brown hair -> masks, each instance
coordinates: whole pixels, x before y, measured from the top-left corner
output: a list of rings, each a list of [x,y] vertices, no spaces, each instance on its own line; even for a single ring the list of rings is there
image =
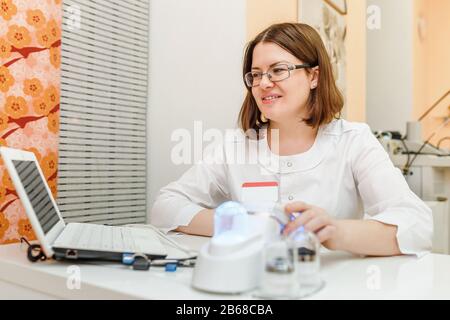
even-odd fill
[[[253,52],[256,45],[261,42],[270,42],[276,44],[296,57],[304,63],[319,67],[319,78],[317,87],[311,91],[307,104],[309,118],[304,119],[305,123],[314,128],[324,124],[330,123],[335,117],[339,115],[343,107],[343,97],[336,86],[329,57],[319,34],[313,28],[308,25],[299,23],[283,23],[272,25],[256,36],[253,40],[249,42],[245,50],[243,66],[243,77],[247,72],[251,71],[252,66]],[[239,114],[239,123],[244,132],[250,129],[259,130],[262,126],[263,122],[261,118],[261,113],[258,108],[250,87],[247,87],[247,93]],[[305,70],[310,73],[310,68]]]

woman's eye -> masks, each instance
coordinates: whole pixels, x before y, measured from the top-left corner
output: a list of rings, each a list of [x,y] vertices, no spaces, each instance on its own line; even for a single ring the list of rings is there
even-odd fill
[[[254,79],[256,78],[257,79],[261,77],[261,73],[255,73],[257,72],[251,74]]]
[[[285,68],[274,68],[273,71],[274,74],[278,74],[278,75],[283,73],[287,71],[286,70]]]

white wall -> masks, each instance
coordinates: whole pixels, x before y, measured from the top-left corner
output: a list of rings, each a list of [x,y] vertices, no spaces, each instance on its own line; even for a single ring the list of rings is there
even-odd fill
[[[186,128],[193,133],[194,121],[203,120],[203,130],[210,128],[226,129],[236,127],[238,113],[244,96],[244,86],[242,82],[241,70],[245,39],[245,0],[152,0],[150,10],[150,62],[148,132],[148,190],[149,198],[148,207],[149,211],[160,188],[170,182],[177,179],[190,165],[173,165],[170,157],[172,147],[178,143],[171,141],[171,134],[175,129]]]
[[[367,0],[367,5],[378,5],[381,10],[381,30],[367,30],[367,95],[366,100],[367,104],[366,111],[367,121],[373,130],[397,130],[404,133],[406,129],[406,121],[412,120],[413,100],[413,7],[414,1],[408,0]]]

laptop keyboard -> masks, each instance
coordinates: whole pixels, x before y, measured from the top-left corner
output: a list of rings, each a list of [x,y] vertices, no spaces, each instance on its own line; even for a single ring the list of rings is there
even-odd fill
[[[150,229],[142,229],[126,227],[110,226],[81,223],[69,223],[52,246],[57,247],[75,249],[114,252],[122,252],[154,254],[166,255],[166,250],[156,233]]]

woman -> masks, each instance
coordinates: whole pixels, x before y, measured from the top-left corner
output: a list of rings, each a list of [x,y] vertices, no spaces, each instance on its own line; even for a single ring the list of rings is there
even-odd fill
[[[246,132],[252,129],[259,133],[256,140],[248,134],[239,139],[225,142],[224,152],[216,155],[213,163],[199,162],[178,180],[163,188],[154,205],[151,216],[151,223],[167,230],[175,229],[190,234],[211,235],[213,231],[213,210],[224,201],[231,200],[242,201],[242,185],[247,182],[266,181],[277,181],[279,188],[279,201],[285,205],[286,214],[303,212],[285,227],[284,233],[290,233],[301,225],[316,234],[323,245],[332,250],[344,250],[357,254],[383,256],[403,254],[421,254],[431,250],[432,222],[431,210],[411,191],[399,170],[394,167],[387,154],[365,124],[351,123],[341,119],[336,119],[343,107],[343,99],[335,84],[329,58],[319,35],[313,28],[304,24],[283,23],[270,26],[249,43],[245,53],[243,71],[244,81],[248,91],[239,116],[240,126]],[[258,162],[251,164],[238,164],[228,161],[229,144],[245,146],[247,153],[258,152]],[[277,129],[278,139],[274,139],[269,133]]]

